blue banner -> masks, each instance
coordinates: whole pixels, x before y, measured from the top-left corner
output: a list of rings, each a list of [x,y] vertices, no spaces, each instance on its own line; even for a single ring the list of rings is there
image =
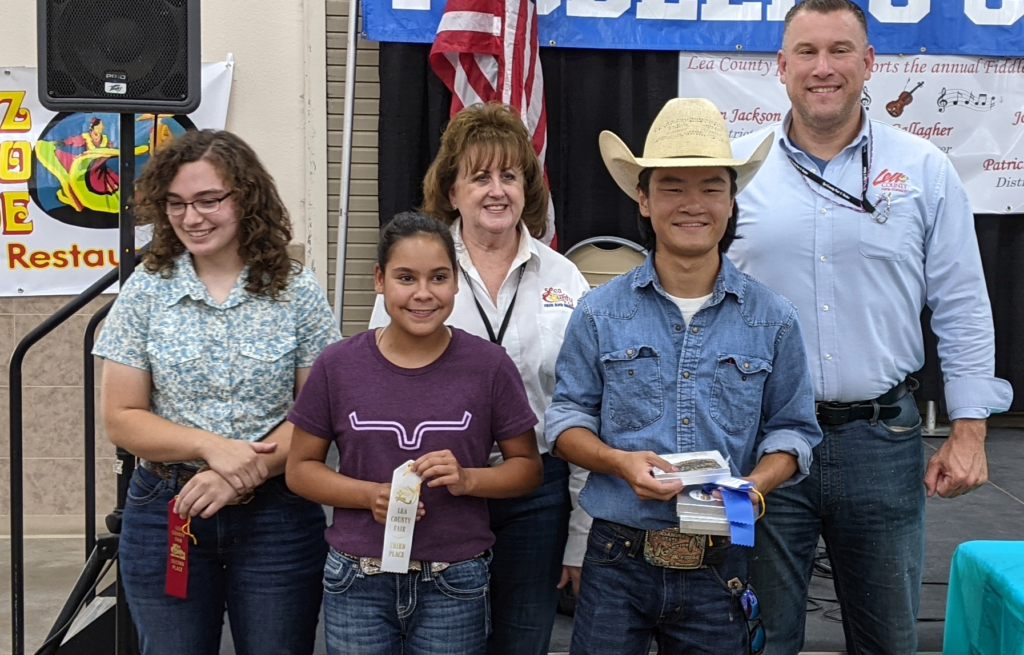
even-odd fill
[[[780,48],[783,18],[796,0],[537,0],[540,46],[691,51],[774,52]],[[1024,55],[1024,0],[857,0],[868,16],[869,39],[879,53],[916,55],[925,54],[977,55],[1007,57]],[[372,40],[423,43],[432,43],[446,0],[363,0],[364,36]]]

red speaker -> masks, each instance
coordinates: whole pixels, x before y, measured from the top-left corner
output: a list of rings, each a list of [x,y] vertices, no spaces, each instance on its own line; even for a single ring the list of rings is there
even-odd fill
[[[40,103],[51,111],[188,114],[199,105],[201,90],[200,52],[200,0],[37,0],[38,76]]]

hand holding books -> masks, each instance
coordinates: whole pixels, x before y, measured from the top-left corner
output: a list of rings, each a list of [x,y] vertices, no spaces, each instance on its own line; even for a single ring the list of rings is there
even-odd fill
[[[676,470],[669,471],[654,469],[655,478],[660,481],[679,480],[685,487],[677,497],[677,512],[680,523],[680,531],[685,533],[730,536],[734,544],[753,546],[754,511],[748,493],[757,493],[752,483],[732,476],[728,462],[715,450],[690,453],[680,453],[661,456],[665,461],[672,464]]]

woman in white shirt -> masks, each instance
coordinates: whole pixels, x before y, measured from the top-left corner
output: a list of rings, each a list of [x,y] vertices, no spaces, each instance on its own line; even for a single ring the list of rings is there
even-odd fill
[[[497,538],[491,569],[492,617],[493,631],[488,644],[488,654],[537,655],[547,653],[560,588],[572,580],[577,585],[590,519],[571,502],[569,465],[548,453],[543,437],[543,416],[554,391],[554,367],[569,316],[589,285],[574,264],[538,240],[545,235],[549,198],[541,165],[534,152],[530,136],[515,111],[499,103],[469,106],[453,117],[442,136],[440,149],[425,177],[423,211],[450,224],[459,259],[461,282],[449,324],[503,346],[518,368],[539,423],[536,430],[544,464],[544,483],[536,492],[516,499],[489,501],[491,527]],[[383,326],[390,321],[379,296],[369,326]],[[585,471],[573,477],[574,497],[582,485]],[[572,512],[572,537],[568,532]],[[491,463],[501,460],[496,452]]]

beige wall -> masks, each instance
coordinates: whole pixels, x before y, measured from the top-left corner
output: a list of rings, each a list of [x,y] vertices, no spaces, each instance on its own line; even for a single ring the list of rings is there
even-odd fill
[[[227,127],[253,145],[276,180],[295,225],[296,256],[315,270],[323,283],[327,283],[328,126],[326,76],[327,0],[250,0],[243,4],[202,2],[203,61],[222,61],[230,51],[234,56],[235,68]],[[26,530],[34,533],[81,531],[84,482],[82,436],[82,335],[89,318],[104,302],[98,300],[32,349],[24,367],[24,467]],[[9,413],[8,362],[16,342],[69,299],[57,297],[0,298],[0,516],[9,516]],[[35,3],[25,0],[0,0],[0,16],[4,16],[0,37],[0,66],[36,66]],[[114,502],[113,450],[100,431],[98,435],[97,492],[99,513],[107,513]],[[337,225],[337,186],[334,182],[333,221]]]
[[[378,114],[380,89],[378,44],[359,38],[357,45],[353,122],[352,174],[344,293],[343,334],[349,336],[366,328],[374,300],[372,275],[378,232],[377,156]],[[327,0],[327,62],[328,188],[329,192],[328,237],[328,250],[330,254],[329,297],[334,300],[336,256],[338,241],[340,176],[341,172],[346,69],[347,25],[349,4],[347,0]]]

